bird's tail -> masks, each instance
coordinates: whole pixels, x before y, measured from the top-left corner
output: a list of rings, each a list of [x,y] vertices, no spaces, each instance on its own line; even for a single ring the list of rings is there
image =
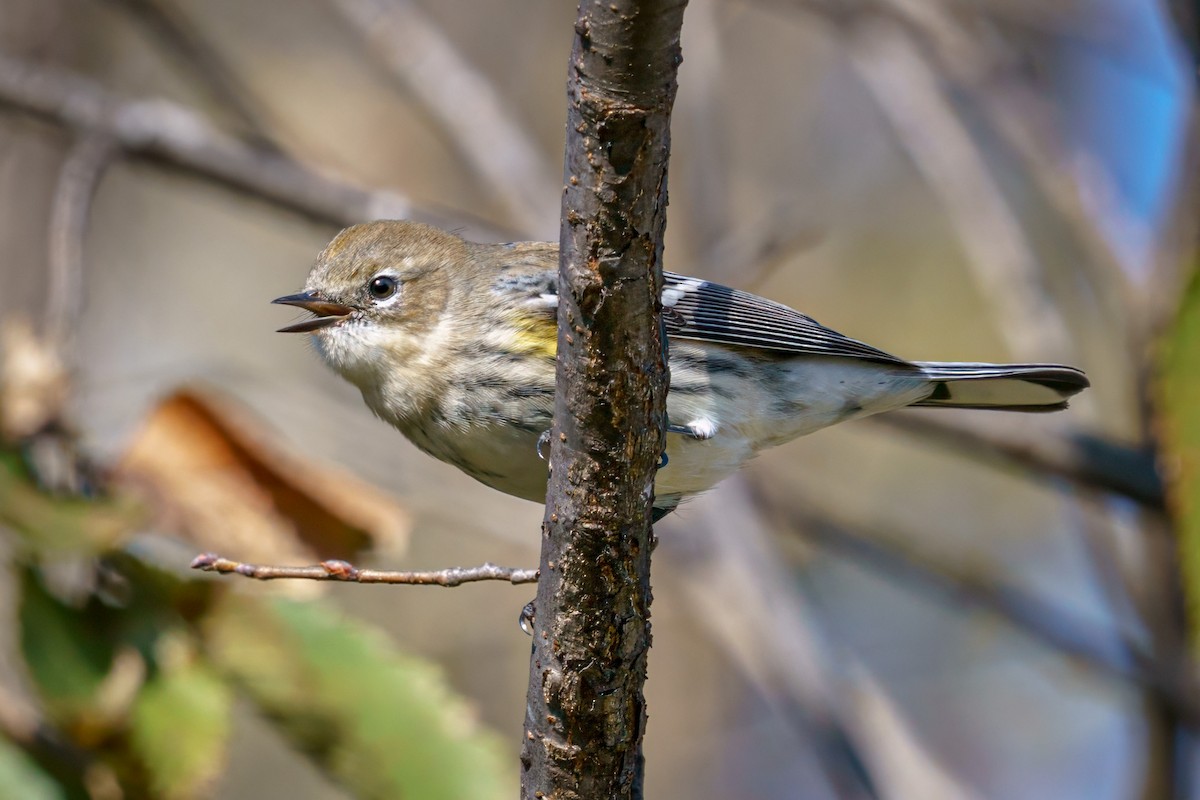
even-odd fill
[[[944,362],[914,362],[936,386],[931,396],[913,405],[1035,412],[1055,411],[1066,408],[1068,398],[1088,387],[1090,383],[1082,371],[1068,366],[1048,364],[1003,364]]]

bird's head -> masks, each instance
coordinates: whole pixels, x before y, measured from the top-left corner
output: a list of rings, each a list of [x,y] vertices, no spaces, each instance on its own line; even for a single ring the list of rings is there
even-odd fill
[[[419,223],[389,220],[356,225],[342,231],[318,257],[302,292],[274,299],[274,303],[295,306],[315,315],[279,330],[283,332],[313,333],[315,346],[327,363],[366,393],[398,373],[395,368],[428,358],[437,340],[446,333],[440,330],[454,288],[455,272],[468,262],[466,244],[459,237]]]

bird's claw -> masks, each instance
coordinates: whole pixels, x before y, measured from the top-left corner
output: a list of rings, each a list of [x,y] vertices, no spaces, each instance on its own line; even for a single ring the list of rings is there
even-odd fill
[[[534,624],[536,616],[536,600],[530,600],[522,609],[519,615],[519,626],[527,635],[532,636],[534,632]]]

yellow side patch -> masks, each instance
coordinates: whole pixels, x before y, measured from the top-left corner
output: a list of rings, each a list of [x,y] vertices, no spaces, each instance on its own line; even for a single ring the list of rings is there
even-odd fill
[[[515,336],[510,345],[513,352],[546,357],[551,359],[555,358],[557,347],[557,329],[555,320],[542,317],[528,316],[518,316],[513,319]]]

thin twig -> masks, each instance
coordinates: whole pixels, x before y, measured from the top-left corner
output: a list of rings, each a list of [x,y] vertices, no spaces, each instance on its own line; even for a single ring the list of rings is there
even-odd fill
[[[47,339],[62,352],[68,352],[83,302],[83,286],[85,269],[84,242],[90,218],[93,197],[103,175],[117,152],[117,144],[105,133],[90,131],[84,133],[70,152],[62,167],[54,197],[49,224],[48,263],[48,286],[44,328]]]
[[[512,103],[505,101],[482,73],[473,67],[432,19],[412,0],[333,0],[333,4],[364,40],[371,53],[386,66],[407,92],[417,99],[473,169],[490,186],[521,230],[530,233],[553,230],[558,217],[561,182],[514,112]]]
[[[538,570],[502,567],[489,562],[477,567],[467,568],[457,567],[428,571],[393,571],[360,569],[343,560],[326,560],[317,565],[297,567],[251,564],[229,560],[212,553],[207,553],[196,557],[189,566],[194,569],[225,574],[235,574],[259,580],[295,579],[336,581],[369,584],[429,585],[453,587],[468,583],[486,581],[504,581],[514,584],[536,583],[538,577]]]
[[[111,93],[93,81],[59,69],[0,55],[0,107],[6,106],[76,130],[95,130],[109,135],[125,152],[159,160],[321,221],[341,225],[379,218],[409,218],[447,227],[468,226],[477,232],[503,235],[503,229],[461,213],[417,208],[402,194],[388,190],[370,190],[320,174],[285,155],[251,145],[217,129],[204,115],[167,100],[128,100]]]

